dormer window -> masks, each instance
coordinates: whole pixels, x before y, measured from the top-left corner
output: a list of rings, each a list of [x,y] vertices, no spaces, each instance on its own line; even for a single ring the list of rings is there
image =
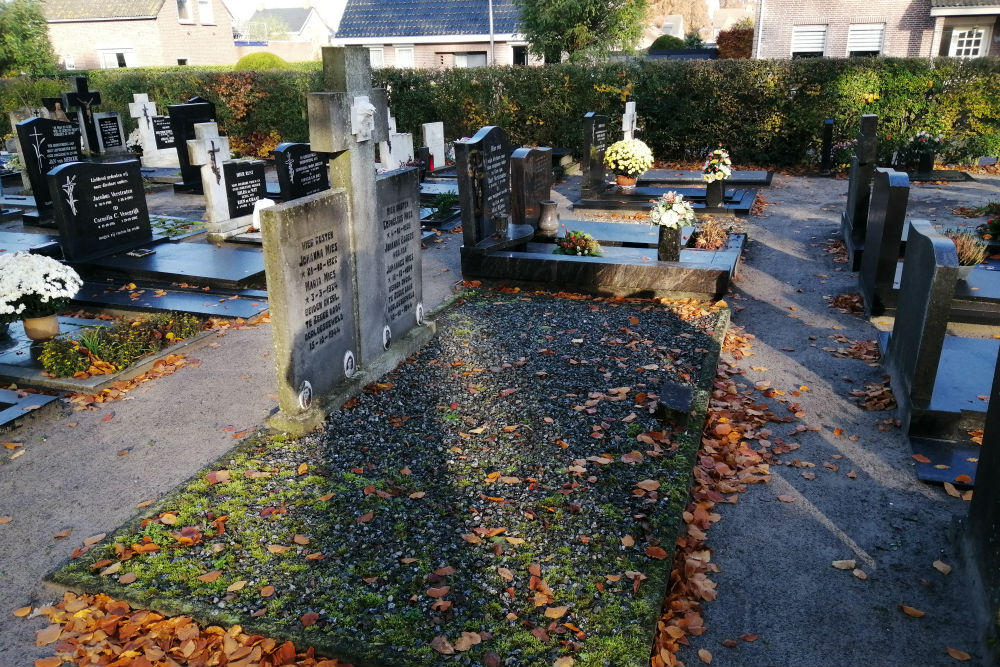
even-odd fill
[[[176,0],[179,20],[181,23],[194,22],[194,19],[191,0]]]

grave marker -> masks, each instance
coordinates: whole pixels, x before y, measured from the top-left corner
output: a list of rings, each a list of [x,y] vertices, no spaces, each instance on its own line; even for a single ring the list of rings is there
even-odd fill
[[[142,163],[149,167],[179,167],[173,134],[169,117],[157,115],[157,109],[155,103],[149,101],[147,94],[133,94],[133,103],[129,103],[129,112],[131,117],[136,119],[142,150]]]
[[[886,168],[877,168],[875,174],[870,203],[865,244],[866,250],[862,257],[859,272],[859,285],[864,299],[866,316],[880,315],[885,312],[887,306],[895,306],[896,300],[893,287],[899,259],[902,234],[904,229],[910,186],[907,174]]]
[[[985,585],[984,590],[994,610],[1000,605],[1000,528],[1000,485],[996,484],[1000,476],[1000,354],[998,356],[994,371],[994,378],[989,398],[989,406],[986,417],[976,473],[977,485],[971,501],[968,518],[967,532],[973,547],[972,553],[977,563],[980,576]]]
[[[186,142],[196,138],[194,126],[199,123],[214,122],[216,113],[214,104],[199,97],[192,97],[187,103],[168,106],[168,110],[173,140],[175,144],[182,181],[174,185],[175,191],[202,194],[202,187],[201,170],[199,166],[190,164],[188,150]]]
[[[100,91],[90,91],[86,76],[73,77],[76,90],[63,93],[63,101],[66,109],[76,109],[77,116],[79,125],[83,134],[86,150],[93,152],[99,152],[99,144],[98,131],[94,116],[95,111],[93,107],[102,104]]]
[[[423,137],[423,144],[429,148],[431,156],[431,162],[427,165],[428,171],[446,166],[446,154],[444,130],[444,123],[439,121],[437,122],[425,123],[422,125]]]
[[[14,130],[13,143],[13,152],[16,152],[22,159],[22,163],[26,163],[26,158],[29,154],[26,150],[27,146],[22,146],[19,134],[16,129],[17,125],[21,122],[33,118],[44,118],[47,112],[44,108],[32,107],[18,107],[8,113],[8,118],[11,126]],[[21,170],[21,178],[23,190],[27,194],[32,194],[32,185],[27,168]]]
[[[97,151],[102,154],[107,153],[123,153],[127,152],[122,122],[119,112],[95,112],[93,115],[97,129],[98,146]]]
[[[394,336],[398,337],[423,321],[422,291],[421,230],[418,195],[418,175],[415,167],[396,171],[378,179],[376,187],[379,221],[378,227],[382,230],[383,263],[386,268],[384,278],[388,324],[383,332],[388,338],[384,344],[387,349]]]
[[[273,152],[275,159],[275,166],[281,198],[286,201],[296,199],[329,189],[330,185],[326,158],[321,154],[311,150],[310,144],[286,142],[277,146]]]
[[[250,215],[254,212],[256,201],[266,198],[265,163],[261,160],[224,161],[222,167],[229,219]]]
[[[473,247],[496,234],[495,218],[507,216],[510,211],[510,170],[506,134],[501,128],[493,126],[482,127],[471,139],[455,141],[455,146],[460,202],[462,211],[463,239],[466,246]]]
[[[41,118],[31,118],[16,124],[18,138],[24,151],[22,157],[40,215],[46,215],[52,205],[52,194],[49,190],[46,176],[50,170],[59,165],[70,162],[79,162],[82,158],[80,147],[80,131],[75,123]]]
[[[212,122],[194,124],[195,138],[185,142],[189,157],[189,166],[200,168],[201,189],[206,199],[206,216],[209,221],[217,222],[229,219],[228,197],[224,183],[222,166],[223,162],[231,159],[228,137],[219,135],[217,123]]]
[[[851,160],[846,208],[842,215],[842,235],[846,244],[851,264],[851,270],[857,270],[863,253],[872,182],[878,150],[877,126],[878,116],[873,114],[862,115],[860,130],[857,140],[856,154]]]
[[[824,123],[821,150],[821,157],[820,170],[824,173],[828,173],[832,171],[833,167],[832,148],[834,123],[833,119],[826,119]]]
[[[626,102],[625,112],[622,117],[622,121],[623,139],[630,140],[635,138],[635,134],[638,128],[637,121],[636,104],[633,100]]]
[[[520,148],[515,150],[511,157],[511,211],[512,219],[515,224],[531,224],[537,227],[540,211],[540,202],[550,200],[552,183],[552,149],[547,146],[537,148]]]
[[[581,164],[582,174],[581,194],[584,198],[592,194],[606,189],[608,184],[608,173],[604,163],[604,158],[608,145],[608,116],[588,112],[584,116],[584,137]]]

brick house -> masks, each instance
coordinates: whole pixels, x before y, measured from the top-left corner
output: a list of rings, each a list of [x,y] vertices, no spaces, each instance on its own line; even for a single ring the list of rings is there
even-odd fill
[[[528,53],[527,41],[519,33],[519,13],[511,0],[348,0],[333,42],[337,46],[362,46],[368,48],[373,67],[385,66],[427,68],[471,67],[491,64],[504,65],[536,63]],[[493,20],[492,33],[490,29],[490,8],[492,4]]]
[[[1000,54],[1000,0],[842,0],[834,3],[824,0],[760,0],[757,9],[754,58],[841,57],[879,55],[895,57],[919,57],[948,56],[968,58]]]
[[[236,60],[232,29],[232,17],[221,0],[46,0],[42,8],[48,24],[50,38],[61,67],[65,69],[105,69],[114,67],[232,64]]]
[[[275,54],[289,61],[320,60],[322,47],[328,45],[333,32],[314,7],[260,8],[240,25],[241,34],[236,43],[237,58],[252,52],[265,51]]]

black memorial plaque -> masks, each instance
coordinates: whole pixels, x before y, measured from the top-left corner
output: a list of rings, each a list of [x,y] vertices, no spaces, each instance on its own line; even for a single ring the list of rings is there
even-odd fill
[[[152,235],[139,160],[114,163],[77,163],[61,165],[50,172],[48,178],[50,192],[57,197],[53,203],[56,222],[64,255],[69,262],[82,262],[136,247],[151,240]]]
[[[81,136],[77,123],[38,118],[31,118],[16,124],[16,127],[24,154],[24,163],[39,211],[47,211],[52,205],[52,195],[49,191],[46,175],[52,168],[65,163],[78,162],[82,159],[80,143]]]
[[[95,114],[100,144],[102,150],[124,147],[124,138],[122,132],[120,117],[116,114],[111,115],[101,114]]]
[[[169,116],[153,116],[151,118],[153,131],[156,144],[156,148],[162,150],[176,147],[176,143]]]
[[[326,155],[311,150],[309,143],[297,143],[287,142],[279,145],[273,152],[281,199],[287,201],[296,199],[330,189]]]
[[[265,178],[265,165],[263,161],[227,161],[222,165],[230,219],[252,214],[256,202],[267,196]]]
[[[493,217],[508,215],[510,195],[510,170],[506,136],[501,127],[485,126],[470,139],[455,142],[459,181],[459,194],[462,206],[464,243],[471,247],[492,236],[495,231]]]

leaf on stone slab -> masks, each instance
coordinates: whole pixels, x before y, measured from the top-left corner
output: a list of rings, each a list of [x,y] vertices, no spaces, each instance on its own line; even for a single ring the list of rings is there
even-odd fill
[[[831,565],[835,568],[842,570],[853,570],[856,566],[856,560],[850,559],[852,560],[838,560],[832,561]]]
[[[720,642],[724,647],[731,648],[736,648],[740,643],[735,640],[730,638],[726,638]]]
[[[751,634],[746,634],[740,635],[740,639],[745,642],[754,642],[759,638],[759,634]]]
[[[857,568],[852,570],[852,574],[857,578],[862,580],[866,580],[869,576],[862,570]]]
[[[780,501],[786,503],[793,503],[797,501],[797,498],[793,496],[784,495],[780,495],[776,497]]]
[[[58,640],[62,632],[62,624],[52,624],[36,632],[36,646],[45,646]]]
[[[944,575],[948,575],[952,571],[952,567],[944,562],[940,560],[935,560],[932,564],[935,569]]]
[[[971,659],[971,655],[964,651],[950,647],[946,647],[946,651],[950,656],[956,660],[961,661],[967,661]]]
[[[706,664],[711,664],[713,657],[711,653],[706,649],[698,649],[698,656],[701,661]]]
[[[59,539],[68,537],[72,533],[72,529],[65,529],[52,535],[54,539]]]
[[[899,607],[903,612],[905,614],[911,617],[916,618],[920,618],[926,615],[926,613],[922,611],[912,607],[906,605],[900,604]]]
[[[34,667],[60,667],[63,663],[63,659],[58,656],[51,656],[37,659],[33,662]]]
[[[22,618],[27,616],[34,610],[33,606],[29,605],[24,607],[16,609],[12,612],[15,617]]]
[[[916,453],[918,454],[913,454],[911,458],[920,463],[925,463],[923,464],[931,463],[931,459],[926,456],[922,454]]]

